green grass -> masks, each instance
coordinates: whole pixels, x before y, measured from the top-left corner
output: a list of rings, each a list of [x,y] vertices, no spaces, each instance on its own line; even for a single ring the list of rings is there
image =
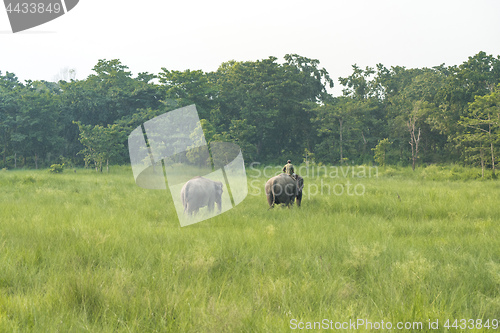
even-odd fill
[[[290,320],[309,322],[327,319],[340,322],[361,319],[377,322],[422,321],[425,329],[429,320],[439,320],[441,333],[446,319],[500,319],[500,185],[499,181],[477,179],[478,169],[433,166],[412,171],[407,168],[387,168],[374,177],[354,177],[324,177],[325,173],[304,178],[306,184],[302,207],[268,209],[263,189],[266,178],[249,169],[249,196],[235,208],[209,220],[181,229],[168,191],[146,190],[135,185],[130,167],[113,167],[110,174],[98,174],[89,170],[66,171],[62,174],[51,174],[47,171],[0,171],[0,332],[273,332],[290,331]],[[332,190],[357,186],[359,195],[335,195]]]

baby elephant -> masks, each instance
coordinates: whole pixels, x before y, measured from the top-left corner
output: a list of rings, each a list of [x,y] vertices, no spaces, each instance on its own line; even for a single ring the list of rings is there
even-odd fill
[[[200,176],[197,176],[188,181],[183,187],[181,191],[181,198],[184,209],[184,213],[189,216],[198,213],[200,208],[207,206],[209,212],[213,212],[215,203],[217,204],[218,212],[219,214],[221,211],[221,198],[223,191],[223,186],[221,182],[207,179]]]

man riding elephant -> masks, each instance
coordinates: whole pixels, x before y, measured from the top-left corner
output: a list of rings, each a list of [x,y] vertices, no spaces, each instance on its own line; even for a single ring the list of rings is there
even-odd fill
[[[296,175],[296,180],[284,173],[278,175],[273,177],[266,182],[265,187],[265,191],[268,203],[270,208],[274,207],[275,204],[283,204],[287,206],[292,206],[295,200],[300,208],[302,197],[302,193],[304,185],[303,177]]]

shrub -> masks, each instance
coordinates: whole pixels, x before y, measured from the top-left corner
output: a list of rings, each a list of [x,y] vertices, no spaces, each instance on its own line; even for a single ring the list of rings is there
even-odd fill
[[[63,172],[64,164],[54,164],[50,166],[49,171],[51,173],[61,173]]]
[[[386,162],[386,153],[392,144],[392,142],[390,142],[388,138],[387,138],[380,140],[376,147],[371,149],[374,151],[374,161],[378,163],[381,166],[385,166]]]
[[[23,179],[22,177],[22,183],[25,184],[32,184],[36,183],[36,179],[31,175],[27,176],[26,175]]]

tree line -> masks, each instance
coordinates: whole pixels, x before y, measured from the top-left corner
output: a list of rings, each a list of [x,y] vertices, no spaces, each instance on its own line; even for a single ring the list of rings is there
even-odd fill
[[[336,98],[328,92],[334,81],[317,60],[294,54],[287,55],[280,61],[275,57],[253,61],[231,61],[223,63],[214,73],[195,70],[176,71],[164,68],[157,74],[141,73],[135,77],[119,59],[99,60],[86,80],[65,79],[58,82],[30,81],[20,82],[14,73],[0,74],[0,168],[37,168],[57,162],[95,167],[101,170],[105,164],[128,163],[127,137],[132,130],[153,117],[183,106],[196,104],[207,141],[229,141],[237,143],[242,149],[246,162],[281,163],[289,159],[297,163],[304,160],[332,164],[355,164],[368,163],[410,165],[433,163],[461,163],[495,170],[499,152],[500,132],[500,57],[480,52],[459,65],[447,66],[443,64],[430,68],[385,67],[382,63],[365,69],[353,64],[351,76],[338,78],[344,94]]]

